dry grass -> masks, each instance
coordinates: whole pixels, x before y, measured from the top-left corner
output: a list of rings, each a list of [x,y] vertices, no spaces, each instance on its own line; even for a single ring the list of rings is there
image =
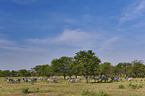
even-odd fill
[[[133,81],[132,80],[132,84],[136,84],[139,85],[139,84],[143,85],[143,88],[132,89],[129,85],[131,83],[128,81],[119,82],[105,83],[90,83],[86,84],[85,81],[82,80],[80,83],[71,83],[66,80],[64,81],[62,80],[57,83],[42,82],[38,80],[36,83],[32,84],[33,83],[28,83],[21,81],[21,83],[15,84],[17,83],[12,84],[6,83],[8,82],[4,79],[6,78],[0,78],[0,96],[81,96],[83,91],[84,90],[88,90],[89,92],[100,93],[98,92],[102,91],[108,94],[111,94],[111,96],[145,96],[145,92],[144,86],[145,88],[145,82],[143,78],[138,78]],[[22,90],[25,88],[29,88],[29,93],[26,94],[22,93]],[[122,89],[119,89],[119,85],[122,85],[126,88]],[[89,82],[93,82],[93,80],[92,80]]]

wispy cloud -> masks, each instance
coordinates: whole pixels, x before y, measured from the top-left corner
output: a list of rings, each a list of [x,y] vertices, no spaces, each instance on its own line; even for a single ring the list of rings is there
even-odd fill
[[[53,45],[59,46],[64,45],[62,46],[76,47],[86,49],[93,48],[97,48],[102,51],[104,50],[108,50],[111,49],[112,46],[110,45],[112,44],[118,39],[120,38],[116,37],[112,37],[110,38],[104,37],[106,36],[98,32],[94,33],[85,32],[80,30],[81,29],[76,30],[72,30],[66,29],[67,30],[63,30],[65,31],[57,37],[49,39],[28,39],[27,41],[31,42],[33,44],[31,45],[36,44],[44,44],[52,46]]]
[[[109,38],[105,40],[100,43],[100,49],[99,47],[98,51],[107,51],[112,49],[113,48],[114,50],[113,43],[115,43],[118,39],[119,41],[119,37],[111,37],[113,38]]]
[[[124,9],[124,12],[121,18],[120,19],[120,23],[119,24],[125,23],[125,22],[133,20],[138,18],[142,16],[144,16],[145,10],[144,12],[145,8],[145,0],[136,0],[132,2],[134,3],[128,6],[128,7]]]
[[[53,38],[43,39],[32,39],[26,40],[32,42],[34,44],[38,43],[41,44],[56,45],[60,46],[59,45],[71,46],[76,47],[87,48],[96,46],[97,42],[97,39],[98,41],[101,37],[101,34],[97,33],[99,34],[94,33],[94,34],[86,32],[84,32],[78,29],[79,30],[73,30],[65,29],[67,30],[63,30],[65,31],[57,37]]]

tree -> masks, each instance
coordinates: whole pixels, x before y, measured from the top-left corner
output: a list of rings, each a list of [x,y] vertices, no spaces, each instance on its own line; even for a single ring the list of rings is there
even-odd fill
[[[36,75],[40,76],[40,70],[39,70],[41,67],[41,65],[38,65],[33,68],[30,69],[33,70],[38,74]]]
[[[72,63],[72,59],[74,58],[70,57],[62,56],[64,57],[60,57],[59,59],[53,59],[51,63],[51,65],[53,69],[54,72],[58,72],[62,73],[63,77],[64,75],[64,80],[68,72],[68,65]]]
[[[5,70],[2,72],[4,76],[10,76],[10,71],[9,70]]]
[[[91,51],[93,50],[89,50],[87,51],[83,51],[77,52],[75,56],[74,57],[74,62],[76,63],[73,63],[77,65],[74,65],[80,68],[79,72],[80,71],[83,76],[84,74],[84,76],[86,79],[86,83],[88,83],[88,77],[91,76],[95,75],[95,73],[97,70],[98,66],[101,61],[97,56],[96,57],[94,52]]]
[[[25,69],[21,69],[19,70],[18,71],[19,75],[22,76],[30,76],[30,72]]]
[[[102,63],[104,64],[99,65],[100,73],[101,75],[105,75],[106,77],[106,75],[111,73],[112,72],[111,68],[112,69],[111,63],[107,62]]]
[[[135,60],[132,62],[133,66],[133,71],[135,75],[135,77],[140,77],[142,73],[143,76],[144,74],[144,72],[140,72],[144,69],[143,61],[141,60]]]
[[[50,67],[47,63],[46,65],[38,65],[33,68],[30,69],[33,70],[34,70],[38,76],[48,76],[49,77],[53,75],[52,69],[51,66]]]
[[[16,77],[14,76],[18,76],[18,72],[13,70],[11,72],[11,76]]]

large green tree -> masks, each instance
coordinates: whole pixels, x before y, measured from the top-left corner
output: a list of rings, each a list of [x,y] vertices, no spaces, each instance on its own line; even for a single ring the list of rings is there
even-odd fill
[[[99,65],[100,75],[105,75],[106,76],[111,74],[112,73],[112,69],[113,69],[111,65],[112,64],[108,62],[104,62],[104,63]]]
[[[64,56],[62,57],[61,57],[58,59],[54,59],[51,61],[51,65],[53,69],[53,71],[57,73],[58,72],[62,73],[62,75],[64,76],[64,80],[66,76],[69,71],[68,69],[68,65],[71,64],[72,64],[73,57],[72,59],[72,57],[68,57]]]
[[[75,56],[74,57],[74,63],[75,65],[73,66],[77,67],[75,66],[79,67],[79,70],[82,75],[86,78],[86,83],[88,83],[88,77],[91,76],[95,75],[95,73],[98,69],[98,66],[101,61],[96,55],[95,57],[95,53],[91,50],[85,51],[86,50],[78,52],[77,52]]]

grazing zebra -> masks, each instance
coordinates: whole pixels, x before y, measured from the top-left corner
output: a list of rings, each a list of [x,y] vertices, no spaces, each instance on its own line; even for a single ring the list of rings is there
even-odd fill
[[[21,79],[22,78],[18,79],[14,79],[15,84],[16,83],[20,83]]]
[[[80,82],[80,79],[78,78],[68,78],[68,81],[73,83],[76,82]]]
[[[102,83],[102,79],[103,80],[106,82],[108,82],[108,78],[103,77],[103,78],[100,77]]]
[[[47,81],[48,78],[42,78],[41,81]]]
[[[23,78],[24,82],[36,82],[37,80],[37,78],[29,78],[25,77],[27,78]]]
[[[6,78],[7,82],[10,83],[14,83],[14,81],[15,80],[11,79]]]
[[[124,78],[129,81],[133,80],[133,78],[128,78],[128,76]]]
[[[97,78],[93,77],[92,80],[93,78],[96,83],[96,79],[98,82],[100,78]]]
[[[56,83],[57,82],[57,78],[48,78],[48,81],[51,82]]]
[[[122,81],[122,78],[118,77],[117,78],[118,81]]]
[[[122,78],[118,77],[111,77],[112,81],[122,81]]]

